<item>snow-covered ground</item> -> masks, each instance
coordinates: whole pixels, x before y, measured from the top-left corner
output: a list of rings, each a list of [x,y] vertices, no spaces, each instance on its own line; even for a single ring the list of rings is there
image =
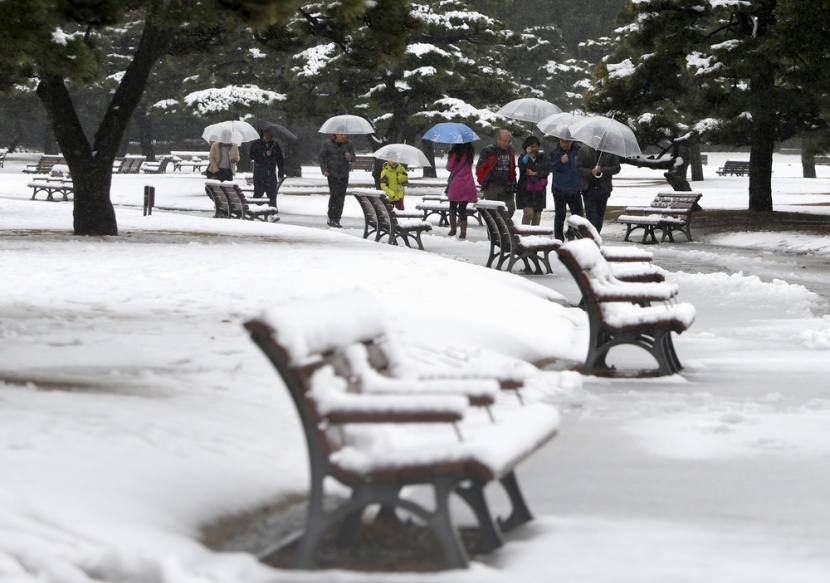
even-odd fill
[[[830,508],[825,501],[830,482],[830,395],[829,238],[794,234],[734,233],[699,242],[654,245],[655,263],[669,269],[685,300],[697,306],[697,322],[675,341],[685,371],[671,378],[602,379],[546,370],[534,382],[563,413],[561,435],[520,467],[519,476],[537,520],[509,536],[505,548],[473,562],[469,570],[424,575],[278,571],[259,564],[250,552],[214,552],[201,543],[201,528],[222,518],[295,499],[308,486],[305,447],[294,410],[269,366],[240,325],[269,306],[300,297],[335,302],[337,294],[359,288],[376,294],[388,315],[389,324],[416,358],[447,351],[506,361],[578,361],[586,354],[586,317],[570,304],[578,300],[576,287],[558,263],[553,274],[531,278],[484,269],[488,249],[483,228],[471,225],[468,242],[447,238],[443,227],[424,237],[426,252],[363,241],[359,207],[347,200],[343,231],[325,229],[326,188],[314,167],[286,183],[279,198],[282,222],[271,224],[214,219],[199,174],[114,175],[113,190],[121,236],[104,238],[72,237],[72,204],[30,201],[23,161],[10,154],[0,180],[0,581],[61,583],[118,582],[396,581],[735,582],[825,582],[830,575]],[[818,167],[819,179],[803,180],[798,156],[775,155],[773,187],[776,210],[830,213],[830,167]],[[724,159],[748,159],[746,154],[710,154],[701,189],[703,209],[746,208],[748,178],[715,176]],[[656,172],[626,166],[616,181],[611,205],[646,204],[662,185]],[[623,347],[612,360],[622,367],[650,364],[646,355]],[[145,218],[141,208],[144,185],[155,186],[157,210]],[[622,229],[610,224],[603,233],[608,245],[621,245]],[[418,186],[415,178],[407,204],[441,186]],[[370,174],[356,171],[353,184],[369,185]]]

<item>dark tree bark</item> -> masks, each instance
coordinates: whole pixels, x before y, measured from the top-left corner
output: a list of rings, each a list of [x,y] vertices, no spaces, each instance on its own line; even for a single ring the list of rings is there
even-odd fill
[[[703,170],[703,165],[701,159],[700,144],[695,140],[690,145],[689,150],[691,174],[691,181],[704,181]]]
[[[434,144],[432,141],[422,140],[422,149],[432,166],[423,168],[423,177],[437,178],[437,170],[435,166],[435,157]]]
[[[802,146],[801,155],[801,160],[803,176],[805,178],[817,178],[815,162],[815,156]]]
[[[138,129],[139,135],[140,153],[149,161],[156,161],[153,143],[153,126],[152,119],[149,117],[146,106],[142,106],[137,109],[134,120]]]
[[[152,11],[145,21],[143,32],[134,56],[112,98],[91,144],[85,135],[63,77],[56,74],[45,74],[41,78],[36,91],[49,117],[59,145],[73,178],[74,188],[74,234],[79,235],[105,236],[119,234],[110,195],[112,166],[128,124],[142,97],[152,67],[164,51],[172,37],[172,31],[156,27]]]

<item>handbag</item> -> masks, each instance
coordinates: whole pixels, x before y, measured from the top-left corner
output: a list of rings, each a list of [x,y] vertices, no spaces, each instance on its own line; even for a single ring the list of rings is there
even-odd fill
[[[540,178],[536,176],[528,176],[525,182],[525,187],[526,191],[531,192],[539,192],[544,191],[548,183],[547,177]]]

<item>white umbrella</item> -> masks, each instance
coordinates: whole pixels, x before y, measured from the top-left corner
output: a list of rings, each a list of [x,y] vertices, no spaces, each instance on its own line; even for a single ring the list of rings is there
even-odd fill
[[[571,126],[586,119],[581,113],[573,112],[564,112],[551,115],[543,119],[537,123],[537,127],[545,134],[551,135],[561,139],[572,140],[573,138],[570,131]]]
[[[431,166],[428,159],[422,151],[413,146],[405,144],[389,144],[380,148],[372,154],[379,159],[401,163],[409,166],[424,167]]]
[[[500,108],[496,113],[505,117],[521,121],[526,121],[535,123],[551,115],[562,112],[561,108],[550,102],[536,98],[520,98],[512,101]]]
[[[375,128],[364,117],[346,114],[332,117],[325,121],[319,130],[319,133],[338,134],[375,134]]]
[[[230,120],[210,125],[204,129],[202,136],[208,143],[214,142],[231,143],[238,145],[242,143],[259,139],[260,135],[254,127],[247,122],[238,120]]]
[[[569,128],[570,132],[574,139],[583,143],[599,151],[614,154],[626,158],[641,155],[641,151],[633,131],[627,126],[615,120],[604,117],[589,117],[573,124]]]

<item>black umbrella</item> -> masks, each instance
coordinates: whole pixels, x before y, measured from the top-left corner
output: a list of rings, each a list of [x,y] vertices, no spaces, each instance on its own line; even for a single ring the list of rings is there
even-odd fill
[[[261,133],[262,132],[267,131],[273,138],[281,138],[284,140],[291,142],[295,142],[299,141],[297,136],[284,126],[276,123],[265,121],[261,121],[256,124]]]

